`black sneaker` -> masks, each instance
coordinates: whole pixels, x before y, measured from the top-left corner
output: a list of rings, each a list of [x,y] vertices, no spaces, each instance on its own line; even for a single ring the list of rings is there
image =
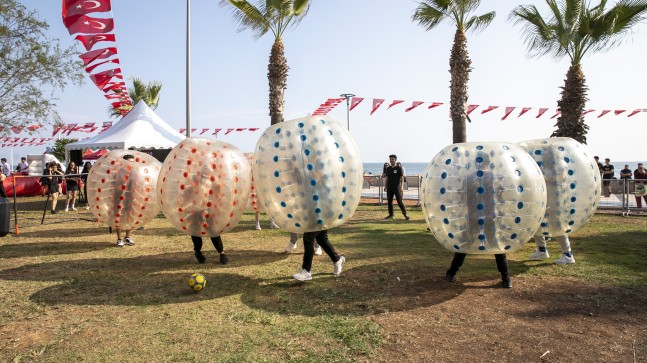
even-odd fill
[[[206,262],[206,258],[200,251],[196,251],[195,254],[196,257],[199,263],[202,264]]]
[[[510,288],[512,287],[512,283],[510,278],[508,277],[506,277],[502,279],[502,287],[505,288]]]
[[[405,216],[405,220],[409,220],[411,218],[409,216],[405,215],[404,218]]]
[[[51,214],[56,214],[59,213],[55,210],[51,210]]]
[[[222,253],[221,252],[219,262],[224,265],[228,264],[229,260],[226,254]]]
[[[393,219],[393,215],[389,215],[383,219],[386,219],[384,220]]]
[[[452,270],[447,270],[446,275],[446,281],[449,282],[454,282],[455,280],[455,274],[450,271]]]

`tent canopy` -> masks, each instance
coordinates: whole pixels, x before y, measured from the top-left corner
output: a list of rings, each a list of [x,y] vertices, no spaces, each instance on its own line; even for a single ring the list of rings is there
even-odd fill
[[[81,150],[89,148],[96,149],[171,149],[186,137],[176,131],[163,120],[142,101],[139,101],[131,111],[118,122],[107,130],[93,137],[65,145],[66,155],[71,150]]]

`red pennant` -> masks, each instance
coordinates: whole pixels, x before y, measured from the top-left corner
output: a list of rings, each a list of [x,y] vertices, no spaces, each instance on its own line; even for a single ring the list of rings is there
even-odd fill
[[[430,106],[428,106],[428,109],[431,109],[437,107],[441,105],[443,105],[443,103],[441,102],[432,102]]]
[[[547,110],[548,112],[548,108],[539,108],[538,115],[537,114],[536,118],[540,118]]]
[[[42,127],[42,125],[37,125],[37,124],[35,125],[31,125],[27,127],[28,130],[33,132],[34,131]]]
[[[74,38],[81,42],[86,50],[89,51],[96,43],[101,42],[116,42],[115,34],[96,34],[92,35],[78,35]]]
[[[600,113],[601,114],[597,116],[597,118],[601,118],[602,117],[612,111],[610,110],[604,110]]]
[[[493,110],[499,107],[500,106],[488,106],[487,108],[480,112],[482,113],[480,114],[484,114]]]
[[[585,116],[587,114],[595,111],[594,109],[590,109],[588,110],[584,112],[583,112],[582,116]]]
[[[111,60],[106,60],[95,64],[91,66],[85,68],[85,70],[87,73],[91,73],[94,69],[104,64],[109,63],[119,64],[120,63],[119,59],[109,59]]]
[[[370,114],[371,115],[380,107],[385,100],[386,99],[373,99],[372,110]]]
[[[108,58],[118,53],[116,47],[109,47],[107,48],[103,48],[90,51],[80,55],[79,58],[81,58],[85,66],[91,63],[95,60]]]
[[[14,126],[9,129],[12,130],[15,134],[19,134],[23,129],[25,127],[21,126]]]
[[[215,128],[217,129],[214,129],[214,131],[212,135],[216,135],[223,129],[219,128]]]
[[[63,0],[62,15],[64,19],[74,17],[72,16],[81,15],[97,12],[106,12],[111,11],[111,7],[110,0]]]
[[[505,120],[513,111],[516,107],[510,106],[509,106],[505,108],[505,113],[503,117],[502,116],[501,121]]]
[[[561,110],[557,110],[556,113],[549,119],[553,119],[561,114]]]
[[[364,100],[364,98],[354,97],[351,99],[350,106],[349,110],[351,111]]]
[[[637,110],[633,110],[630,114],[629,113],[627,117],[631,117],[637,114],[638,113],[645,111],[647,109],[635,109]]]
[[[64,18],[64,22],[70,35],[78,33],[95,34],[99,34],[109,32],[114,29],[114,24],[113,19],[107,19],[90,17],[85,15],[78,15]]]
[[[523,107],[521,111],[517,117],[520,117],[526,113],[532,108],[530,107]]]
[[[226,135],[230,133],[235,129],[233,128],[228,128],[224,135]]]
[[[201,130],[200,135],[201,135],[208,131],[210,129],[208,128],[204,128],[202,129]]]
[[[614,113],[615,115],[619,115],[626,111],[627,110],[615,110]]]
[[[466,114],[468,115],[472,113],[473,111],[479,107],[479,105],[468,105],[467,107]]]
[[[419,106],[425,102],[419,101],[413,101],[411,106],[406,109],[405,108],[405,112],[409,112]]]
[[[388,106],[387,110],[396,105],[404,102],[404,100],[395,100]]]
[[[246,130],[254,132],[255,131],[259,130],[259,128],[249,128]]]
[[[121,79],[123,79],[120,68],[117,68],[109,70],[90,75],[91,80],[102,90],[106,85],[114,77]]]

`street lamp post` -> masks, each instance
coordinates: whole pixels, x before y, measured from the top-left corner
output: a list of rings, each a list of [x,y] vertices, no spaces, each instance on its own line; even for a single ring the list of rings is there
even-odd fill
[[[347,112],[347,128],[349,132],[350,130],[350,122],[349,118],[350,104],[350,98],[355,96],[355,94],[345,93],[346,94],[341,94],[340,97],[342,97],[346,98]]]
[[[191,137],[191,115],[190,92],[190,0],[187,0],[186,5],[186,57],[186,136],[187,138]]]

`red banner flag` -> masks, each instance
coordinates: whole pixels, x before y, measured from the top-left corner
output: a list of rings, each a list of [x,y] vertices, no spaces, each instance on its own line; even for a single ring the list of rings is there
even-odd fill
[[[561,114],[561,110],[557,110],[556,113],[549,119],[553,119]]]
[[[351,99],[349,111],[350,109],[351,111],[365,99],[363,98],[358,97],[354,97]]]
[[[406,109],[405,108],[405,112],[409,112],[419,106],[425,102],[419,101],[413,101],[411,106]]]
[[[371,115],[380,107],[385,100],[386,99],[373,99],[372,110],[370,114]]]
[[[62,15],[64,19],[79,15],[83,15],[95,12],[106,12],[111,11],[111,5],[109,0],[64,0],[63,3]]]
[[[202,129],[201,130],[200,135],[201,135],[208,131],[210,129],[208,128],[204,128]]]
[[[610,110],[604,110],[600,113],[601,114],[597,116],[597,118],[601,118],[602,117],[612,111]]]
[[[19,134],[23,129],[25,127],[21,126],[14,126],[10,128],[15,134]]]
[[[430,106],[428,106],[428,109],[431,109],[437,107],[441,105],[443,105],[443,103],[441,102],[432,102]]]
[[[64,22],[68,29],[69,34],[72,35],[77,33],[98,34],[109,32],[114,29],[114,24],[113,19],[107,19],[90,17],[85,15],[74,16],[65,18]]]
[[[92,35],[78,35],[74,38],[81,42],[86,50],[86,51],[90,51],[90,50],[96,43],[101,42],[116,42],[115,34],[96,34]]]
[[[537,114],[536,118],[540,118],[544,113],[548,111],[548,108],[539,108],[538,115]]]
[[[79,58],[81,58],[85,66],[91,63],[95,60],[108,58],[113,55],[117,54],[117,49],[114,47],[110,47],[106,48],[103,48],[90,51],[80,55]]]
[[[468,105],[467,107],[466,114],[468,115],[472,113],[475,109],[479,107],[479,105]]]
[[[212,134],[212,135],[216,135],[223,129],[219,128],[216,128]]]
[[[614,113],[615,115],[619,115],[626,111],[627,110],[615,110]]]
[[[42,125],[40,125],[34,124],[36,125],[31,125],[27,127],[28,130],[33,132],[34,131],[42,127]]]
[[[645,109],[635,109],[637,110],[633,110],[630,114],[629,113],[627,117],[631,117],[637,114],[638,113],[645,111]]]
[[[396,105],[404,102],[404,100],[395,100],[388,106],[387,110]]]
[[[108,82],[110,82],[113,77],[117,77],[118,78],[123,79],[120,68],[117,68],[109,70],[90,75],[91,80],[102,90]]]
[[[249,128],[246,130],[253,132],[259,130],[259,128]]]
[[[512,106],[509,106],[505,108],[505,113],[503,117],[502,116],[501,121],[504,121],[513,111],[516,107]]]
[[[523,107],[518,116],[516,117],[520,117],[526,113],[530,110],[531,110],[531,107]]]
[[[582,116],[586,115],[587,114],[595,111],[594,109],[590,109],[588,110],[584,112],[583,112]]]
[[[109,63],[119,64],[120,63],[119,59],[109,59],[111,60],[107,60],[100,62],[99,62],[91,66],[85,68],[85,70],[87,73],[91,73],[94,69],[104,64]]]
[[[488,106],[487,108],[480,112],[482,113],[480,114],[484,114],[493,110],[499,107],[500,106]]]

